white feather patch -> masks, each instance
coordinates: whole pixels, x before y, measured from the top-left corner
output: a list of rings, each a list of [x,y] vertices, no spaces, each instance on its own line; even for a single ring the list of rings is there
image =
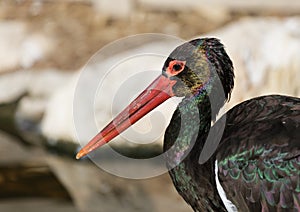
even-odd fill
[[[227,198],[226,194],[218,178],[218,162],[216,159],[215,164],[215,176],[216,184],[219,195],[221,198],[228,212],[236,212],[238,211],[235,205],[228,199]]]

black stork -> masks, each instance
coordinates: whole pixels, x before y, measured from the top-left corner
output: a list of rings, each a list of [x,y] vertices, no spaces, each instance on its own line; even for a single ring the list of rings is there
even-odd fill
[[[245,101],[237,105],[225,114],[226,121],[214,121],[217,114],[225,102],[229,100],[234,83],[233,65],[223,46],[217,38],[203,38],[184,43],[175,49],[166,60],[162,69],[162,74],[153,82],[126,108],[79,152],[76,157],[80,158],[111,140],[161,103],[173,96],[184,97],[174,113],[165,133],[163,148],[166,154],[166,164],[170,169],[169,173],[178,192],[191,207],[196,211],[300,211],[300,98],[278,95],[262,96]],[[198,161],[207,142],[215,142],[216,146],[210,158],[204,162]],[[216,136],[208,137],[211,130],[215,132]],[[218,142],[213,140],[220,134],[221,136]]]

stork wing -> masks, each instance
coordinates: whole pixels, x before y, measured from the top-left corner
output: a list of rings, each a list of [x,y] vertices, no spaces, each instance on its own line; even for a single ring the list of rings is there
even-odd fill
[[[228,112],[225,132],[216,152],[215,156],[218,163],[218,176],[220,183],[224,190],[228,199],[241,211],[300,211],[300,101],[296,98],[281,96],[278,95],[261,97],[244,102],[238,105]]]

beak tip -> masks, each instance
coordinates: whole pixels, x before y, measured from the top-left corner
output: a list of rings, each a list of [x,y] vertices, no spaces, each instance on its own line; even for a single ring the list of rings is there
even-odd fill
[[[76,158],[77,160],[81,158],[86,155],[87,155],[87,152],[83,149],[82,149],[77,153]]]

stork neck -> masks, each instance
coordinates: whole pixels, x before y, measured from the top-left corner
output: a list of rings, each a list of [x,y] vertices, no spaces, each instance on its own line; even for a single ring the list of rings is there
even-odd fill
[[[188,100],[188,102],[183,101],[184,105],[181,109],[184,115],[187,119],[185,124],[182,123],[182,128],[185,128],[185,126],[191,126],[181,130],[183,130],[186,132],[185,135],[189,133],[193,136],[191,138],[188,142],[185,138],[186,144],[190,146],[189,148],[190,152],[186,157],[196,157],[198,161],[198,159],[203,147],[208,133],[211,126],[211,121],[212,117],[210,100],[208,95],[204,92],[199,94],[200,95],[195,96]],[[183,140],[179,139],[179,143]]]
[[[178,106],[172,118],[171,122],[166,131],[165,137],[164,148],[165,151],[170,148],[171,148],[167,155],[168,159],[168,163],[171,163],[173,165],[178,165],[184,158],[188,157],[192,157],[198,160],[200,154],[205,142],[206,137],[209,131],[211,124],[211,107],[209,98],[207,94],[204,92],[198,95],[188,98],[184,98],[182,102]]]
[[[191,98],[187,98],[182,101],[175,112],[165,134],[164,149],[166,151],[166,160],[168,168],[170,168],[169,173],[176,188],[182,196],[192,207],[196,211],[204,211],[205,209],[208,211],[224,211],[220,198],[215,191],[211,197],[211,188],[214,188],[214,184],[210,181],[213,171],[213,167],[211,163],[206,163],[202,165],[199,165],[199,157],[205,143],[211,124],[211,107],[209,97],[205,93]],[[202,208],[204,210],[198,210]]]

